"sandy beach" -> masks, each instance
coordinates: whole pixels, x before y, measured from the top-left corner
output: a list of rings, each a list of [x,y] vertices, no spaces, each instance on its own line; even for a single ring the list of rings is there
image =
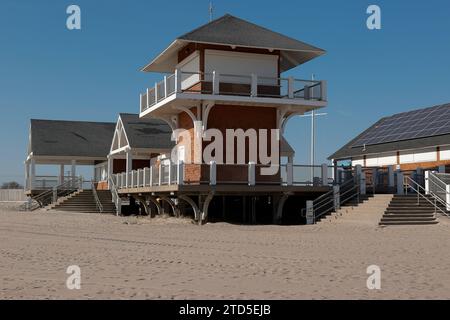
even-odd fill
[[[450,298],[450,278],[448,274],[450,259],[447,248],[450,243],[450,223],[442,217],[439,224],[430,226],[377,227],[381,212],[362,216],[350,214],[336,221],[312,226],[246,226],[221,223],[196,226],[186,220],[157,218],[116,217],[110,215],[51,212],[18,212],[12,204],[0,206],[0,299],[7,299],[325,299],[345,299]],[[81,290],[68,290],[66,268],[72,264],[81,267]],[[368,290],[366,268],[374,264],[381,268],[381,290]]]

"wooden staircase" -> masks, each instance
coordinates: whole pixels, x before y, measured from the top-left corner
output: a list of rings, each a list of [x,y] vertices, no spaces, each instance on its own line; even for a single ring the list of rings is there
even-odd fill
[[[422,197],[419,198],[419,204],[418,201],[417,195],[395,195],[386,210],[379,224],[382,225],[422,225],[435,224],[439,223],[436,217],[433,198],[428,196],[429,201],[428,201]]]
[[[52,210],[65,211],[77,212],[86,213],[99,213],[99,209],[97,207],[93,192],[92,190],[83,190],[78,193],[60,202],[53,207]],[[116,209],[114,204],[112,201],[112,196],[110,190],[97,190],[98,197],[103,207],[103,213],[116,213]]]

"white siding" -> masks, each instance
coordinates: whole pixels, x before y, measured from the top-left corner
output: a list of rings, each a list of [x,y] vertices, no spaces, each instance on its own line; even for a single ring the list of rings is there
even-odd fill
[[[364,162],[363,158],[354,158],[356,159],[352,159],[352,166],[354,166],[359,165],[364,166]]]
[[[393,165],[397,164],[397,156],[396,152],[392,152],[394,153],[388,153],[384,154],[378,158],[378,165],[381,166]]]
[[[431,148],[421,149],[408,151],[400,152],[400,162],[401,164],[408,163],[427,162],[432,161],[437,161],[437,154],[436,149],[437,148],[433,147]]]
[[[450,146],[442,146],[444,147],[440,147],[440,159],[443,160],[450,160]]]
[[[208,73],[215,71],[223,75],[227,74],[247,76],[254,74],[259,76],[277,78],[278,76],[278,56],[261,54],[235,52],[214,50],[205,50],[205,72]],[[249,77],[227,77],[221,77],[221,81],[235,83],[244,83],[249,84],[251,80]],[[257,83],[268,84],[272,84],[276,83],[276,79],[260,79]]]

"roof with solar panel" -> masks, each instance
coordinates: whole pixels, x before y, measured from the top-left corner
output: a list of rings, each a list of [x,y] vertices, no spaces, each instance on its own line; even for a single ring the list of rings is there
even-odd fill
[[[450,144],[450,103],[396,114],[391,116],[382,118],[369,128],[363,132],[329,157],[329,159],[342,159],[348,157],[384,152]]]

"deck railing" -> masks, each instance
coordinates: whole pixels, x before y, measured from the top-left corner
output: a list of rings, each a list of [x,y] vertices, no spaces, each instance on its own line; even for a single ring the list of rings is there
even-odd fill
[[[262,174],[262,169],[270,167],[267,165],[256,164],[251,162],[247,164],[217,164],[214,162],[200,165],[201,178],[192,181],[185,178],[186,174],[186,166],[183,162],[175,163],[169,161],[165,161],[158,164],[126,173],[119,173],[114,175],[115,186],[119,189],[190,184],[207,184],[212,185],[227,184],[264,185],[303,186],[331,186],[334,182],[333,173],[334,167],[325,164],[315,166],[286,164],[280,165],[275,168],[276,173],[272,175]]]
[[[146,92],[140,95],[140,111],[143,112],[170,96],[176,93],[190,93],[216,95],[227,95],[268,98],[327,101],[327,90],[326,81],[299,80],[292,77],[284,78],[260,76],[253,74],[249,75],[227,74],[220,74],[215,71],[209,73],[181,71],[177,69],[174,74],[164,76],[164,79],[146,90]]]

